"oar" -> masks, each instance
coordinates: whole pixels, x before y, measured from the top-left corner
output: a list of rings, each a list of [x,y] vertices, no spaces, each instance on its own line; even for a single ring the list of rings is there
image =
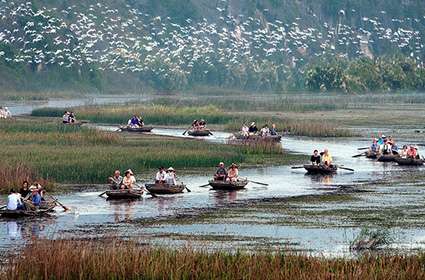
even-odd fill
[[[213,136],[212,135],[214,134],[210,131],[209,130],[209,135]]]
[[[337,167],[344,170],[346,170],[354,172],[356,170],[353,169],[340,166]]]
[[[134,185],[138,186],[141,190],[147,191],[145,192],[155,198],[158,196],[154,194],[150,192],[149,192],[145,186],[141,186],[137,184]]]
[[[366,156],[366,153],[360,153],[362,154],[358,154],[351,157],[355,158],[363,156]]]
[[[188,130],[191,130],[189,129],[193,127],[191,126],[189,127],[184,131],[182,135],[185,135],[186,134]]]
[[[69,208],[64,205],[54,197],[52,195],[48,195],[57,203],[66,211],[70,210],[70,208]]]
[[[186,185],[185,188],[188,192],[192,192],[191,191]]]
[[[2,207],[1,205],[0,210],[6,208],[8,206],[6,205],[3,206]]]
[[[211,186],[210,185],[209,183],[204,185],[198,186],[199,188]]]
[[[365,150],[370,148],[368,147],[361,147],[363,148],[358,148],[358,150]]]
[[[305,167],[303,166],[295,166],[291,167],[291,169],[301,169]]]
[[[254,183],[259,185],[268,186],[269,186],[269,184],[258,182],[250,180],[248,180],[249,182]]]
[[[104,193],[99,194],[99,197],[101,197],[105,194],[106,194],[107,191],[102,192]]]

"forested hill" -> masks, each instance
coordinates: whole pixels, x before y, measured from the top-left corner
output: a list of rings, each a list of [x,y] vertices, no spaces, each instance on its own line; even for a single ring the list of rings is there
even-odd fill
[[[340,90],[348,92],[408,89],[422,90],[425,86],[424,55],[425,1],[403,0],[300,0],[296,1],[284,0],[121,0],[90,1],[48,0],[18,1],[0,0],[0,91],[17,90],[76,90],[108,92],[119,89],[135,91],[148,87],[158,90],[179,90],[202,86],[221,87],[263,91],[304,90]]]

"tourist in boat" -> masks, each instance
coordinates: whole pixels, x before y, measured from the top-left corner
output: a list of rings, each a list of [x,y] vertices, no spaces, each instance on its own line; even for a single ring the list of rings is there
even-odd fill
[[[369,149],[369,152],[374,153],[379,153],[379,150],[380,148],[378,144],[378,140],[375,138],[373,138],[372,143]]]
[[[65,111],[63,116],[62,118],[63,124],[69,124],[69,117],[70,113],[67,111]]]
[[[199,126],[199,121],[198,120],[194,120],[192,123],[192,129],[194,130],[198,130]]]
[[[201,130],[205,129],[206,127],[206,121],[203,119],[201,119],[198,124],[198,129]]]
[[[325,150],[321,153],[322,159],[322,163],[327,166],[330,167],[332,167],[332,164],[333,160],[331,154],[330,154],[328,149],[323,149]]]
[[[413,159],[417,158],[417,148],[416,150],[414,146],[410,146],[407,151],[407,158],[409,158]]]
[[[74,112],[70,112],[69,115],[69,123],[74,124],[72,123],[76,123],[76,116]]]
[[[24,204],[23,204],[21,195],[18,193],[13,189],[11,189],[7,199],[7,210],[15,211],[16,210],[24,210],[25,208]]]
[[[314,150],[313,154],[310,159],[311,163],[314,165],[320,165],[321,161],[321,157],[318,151],[319,150]]]
[[[161,166],[156,174],[155,179],[155,183],[157,184],[161,184],[165,183],[165,179],[167,174],[164,167],[162,166]]]
[[[125,175],[122,182],[121,189],[128,189],[130,190],[134,188],[136,183],[136,178],[135,180],[134,174],[130,168],[129,170],[125,171],[124,175]]]
[[[38,188],[36,186],[32,185],[31,185],[29,189],[31,192],[31,196],[29,201],[25,201],[25,206],[26,208],[34,211],[35,210],[40,206],[42,202],[42,198]]]
[[[29,188],[29,183],[28,181],[24,181],[22,184],[21,188],[20,188],[19,192],[22,198],[26,198],[30,193]]]
[[[260,131],[260,135],[263,137],[266,137],[270,135],[270,131],[268,125],[266,125],[268,124],[264,125]]]
[[[258,129],[255,122],[252,122],[250,126],[249,125],[249,129],[248,131],[250,135],[252,135],[257,134],[258,130]]]
[[[386,139],[386,136],[384,135],[380,132],[378,134],[378,139],[377,143],[380,147],[381,146],[384,144],[384,139]]]
[[[165,180],[166,185],[173,186],[177,185],[176,178],[175,170],[171,167],[169,168],[168,168],[166,173]]]
[[[381,148],[381,153],[385,155],[393,154],[392,153],[392,151],[390,141],[389,143],[388,139],[384,139],[384,140],[383,144],[384,143]]]
[[[141,126],[141,124],[139,118],[135,115],[133,115],[131,119],[129,119],[128,123],[128,127],[133,128],[140,128]]]
[[[249,134],[249,129],[247,125],[245,124],[244,123],[241,129],[241,134],[244,136],[248,136]]]
[[[389,139],[389,143],[391,146],[391,154],[395,155],[399,155],[399,149],[395,141],[391,136]]]
[[[119,170],[115,170],[113,176],[108,178],[108,182],[110,185],[111,189],[115,190],[119,189],[123,182],[123,178]]]
[[[239,176],[238,170],[238,166],[234,163],[232,163],[232,164],[228,170],[227,175],[227,181],[234,182],[238,181],[238,174]]]
[[[278,134],[277,127],[276,129],[276,124],[273,123],[271,128],[270,129],[270,135],[273,136],[277,136]]]
[[[228,175],[227,171],[223,162],[220,162],[216,171],[216,172],[214,176],[214,180],[219,181],[224,181],[226,180]]]

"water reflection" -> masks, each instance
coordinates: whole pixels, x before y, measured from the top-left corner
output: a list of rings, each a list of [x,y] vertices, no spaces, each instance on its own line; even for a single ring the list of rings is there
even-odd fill
[[[116,223],[129,221],[133,219],[134,218],[136,202],[137,203],[139,202],[135,200],[122,201],[110,200],[107,202],[111,204],[111,206],[114,218],[114,222]]]
[[[247,189],[241,189],[243,190],[228,191],[222,190],[218,190],[212,191],[212,196],[215,202],[215,205],[218,206],[225,205],[229,203],[234,202],[238,199],[238,194],[242,193],[247,191]]]

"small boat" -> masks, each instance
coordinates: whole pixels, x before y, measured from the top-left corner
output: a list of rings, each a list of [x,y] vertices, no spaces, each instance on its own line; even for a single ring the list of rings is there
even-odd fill
[[[378,154],[376,152],[368,151],[365,153],[366,158],[372,159],[376,159],[378,158]]]
[[[147,190],[151,193],[156,194],[164,194],[162,195],[173,194],[182,193],[184,190],[186,186],[182,184],[178,185],[157,184],[146,184],[145,186]]]
[[[235,134],[234,135],[234,139],[248,142],[252,141],[254,142],[258,141],[271,142],[280,142],[282,138],[282,136],[280,135],[260,136],[262,135],[243,135],[239,133]]]
[[[213,135],[211,131],[207,129],[203,129],[201,130],[190,130],[186,133],[188,133],[188,135],[196,137],[204,137],[208,136]]]
[[[105,193],[108,199],[115,200],[121,199],[124,200],[140,199],[142,197],[143,191],[141,190],[110,190],[112,191],[108,191]]]
[[[126,126],[121,126],[120,129],[120,131],[125,132],[140,133],[144,133],[151,132],[153,128],[154,127],[146,126],[145,126],[137,128],[133,128]]]
[[[425,161],[423,159],[405,158],[397,157],[396,159],[395,157],[395,161],[398,165],[405,166],[421,166],[423,165]]]
[[[388,155],[381,155],[376,159],[380,162],[394,162],[395,160],[398,156],[396,155],[390,154],[386,154]]]
[[[53,206],[53,207],[45,209],[29,210],[0,210],[0,216],[7,218],[17,218],[32,217],[49,216],[55,206]]]
[[[218,190],[228,190],[230,191],[235,190],[239,190],[245,188],[245,187],[248,183],[248,180],[239,180],[235,182],[225,181],[221,181],[211,180],[210,179],[209,184],[213,189]]]
[[[316,174],[323,175],[329,175],[334,174],[337,172],[337,168],[336,166],[328,167],[330,166],[320,165],[303,165],[304,169],[306,169],[308,174],[312,174],[312,175]]]

